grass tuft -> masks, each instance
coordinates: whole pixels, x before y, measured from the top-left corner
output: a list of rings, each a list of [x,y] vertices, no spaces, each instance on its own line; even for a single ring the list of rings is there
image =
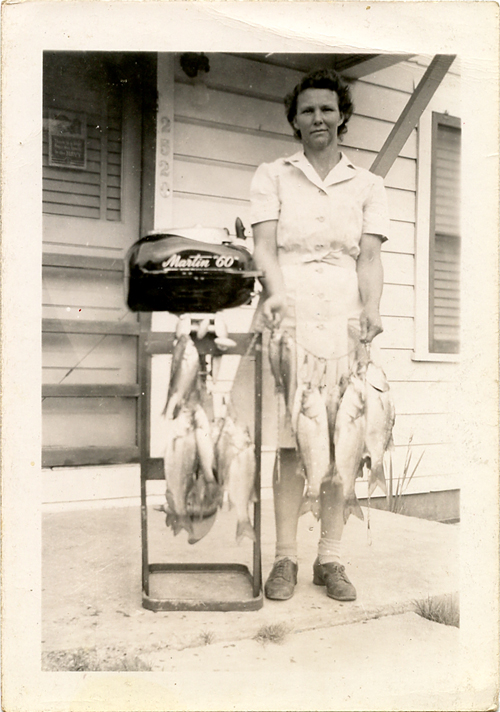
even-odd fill
[[[271,624],[263,625],[258,631],[254,637],[254,639],[263,644],[270,642],[277,644],[282,644],[290,630],[289,626],[284,623],[275,623]]]
[[[460,612],[458,595],[445,595],[447,596],[431,597],[415,602],[416,612],[421,616],[431,621],[460,628]]]
[[[216,637],[214,632],[211,630],[206,630],[201,632],[200,637],[201,643],[204,645],[208,645],[212,644],[215,640]]]
[[[86,672],[101,671],[134,672],[151,671],[152,668],[139,657],[116,650],[105,652],[100,652],[96,649],[81,648],[71,651],[54,651],[43,654],[42,669],[49,672],[53,671]]]
[[[389,489],[387,494],[388,506],[389,511],[395,513],[404,514],[404,501],[403,496],[407,490],[421,462],[425,451],[422,452],[415,465],[411,469],[411,462],[413,453],[411,449],[411,445],[413,438],[411,434],[408,443],[406,455],[402,473],[399,477],[395,477],[393,469],[393,464],[392,453],[390,453],[389,470]]]

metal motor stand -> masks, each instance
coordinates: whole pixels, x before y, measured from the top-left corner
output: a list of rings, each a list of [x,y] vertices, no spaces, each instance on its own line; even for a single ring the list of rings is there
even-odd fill
[[[142,558],[142,607],[155,611],[184,610],[241,611],[258,610],[263,606],[261,555],[261,510],[260,493],[261,471],[262,415],[262,338],[260,334],[229,334],[237,346],[231,349],[231,355],[250,356],[254,361],[254,389],[255,407],[254,442],[256,463],[255,474],[255,489],[257,497],[253,512],[255,539],[253,546],[253,571],[243,564],[231,563],[150,563],[148,553],[148,517],[146,496],[148,480],[164,479],[163,459],[150,457],[151,411],[151,360],[153,355],[172,353],[175,337],[173,333],[150,331],[151,315],[141,314],[140,320],[141,326],[139,340],[140,418],[141,522]],[[150,596],[150,575],[160,575],[183,580],[183,585],[178,588],[185,591],[210,591],[212,597],[206,600],[195,593],[177,597],[159,598]],[[210,336],[196,342],[200,356],[219,354]],[[217,579],[226,581],[225,590],[233,588],[240,592],[236,595],[217,595]],[[205,581],[200,590],[199,577]],[[238,584],[232,588],[231,582]]]

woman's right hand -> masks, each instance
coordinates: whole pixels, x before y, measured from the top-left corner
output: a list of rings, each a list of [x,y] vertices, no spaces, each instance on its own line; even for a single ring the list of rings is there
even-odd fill
[[[281,294],[274,294],[266,299],[263,304],[263,316],[268,327],[273,329],[279,327],[279,326],[287,311],[287,303],[286,296]]]

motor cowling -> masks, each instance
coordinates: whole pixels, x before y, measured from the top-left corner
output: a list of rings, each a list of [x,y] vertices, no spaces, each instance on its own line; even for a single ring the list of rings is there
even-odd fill
[[[127,257],[127,304],[132,311],[168,311],[174,313],[205,312],[210,313],[250,303],[255,287],[255,279],[258,275],[249,250],[242,246],[229,242],[227,231],[221,231],[228,241],[222,240],[218,243],[195,239],[171,232],[148,234],[132,246]],[[213,229],[210,233],[201,234],[213,238],[215,233]]]

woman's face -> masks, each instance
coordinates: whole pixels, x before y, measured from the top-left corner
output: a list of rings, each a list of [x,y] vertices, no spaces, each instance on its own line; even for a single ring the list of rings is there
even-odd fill
[[[297,112],[293,122],[294,128],[300,132],[302,144],[313,150],[321,150],[331,145],[337,145],[337,128],[344,120],[343,116],[339,110],[337,93],[329,89],[309,88],[300,93],[297,99]]]

